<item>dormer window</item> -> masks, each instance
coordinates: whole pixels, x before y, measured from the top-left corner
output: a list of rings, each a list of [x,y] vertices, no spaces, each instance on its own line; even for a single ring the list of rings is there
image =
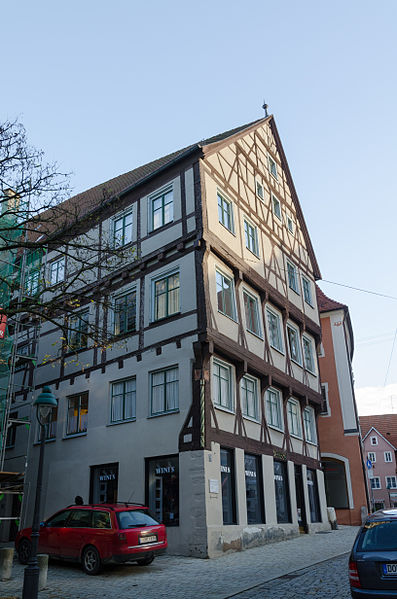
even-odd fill
[[[372,436],[371,439],[371,445],[378,445],[378,438],[376,436]]]

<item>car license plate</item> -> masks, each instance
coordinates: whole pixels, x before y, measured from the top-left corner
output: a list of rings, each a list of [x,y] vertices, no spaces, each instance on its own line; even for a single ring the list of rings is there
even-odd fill
[[[140,537],[139,539],[139,543],[142,544],[150,543],[155,542],[157,541],[157,537],[156,535],[152,535],[150,536]]]
[[[389,576],[397,576],[397,563],[386,563],[388,564],[383,564],[383,574]]]

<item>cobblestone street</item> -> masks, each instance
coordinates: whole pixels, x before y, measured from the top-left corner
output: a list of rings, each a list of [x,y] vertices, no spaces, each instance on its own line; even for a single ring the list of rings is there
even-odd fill
[[[229,553],[217,559],[207,560],[167,555],[159,557],[148,567],[139,567],[134,564],[107,566],[100,575],[92,577],[85,575],[78,564],[68,564],[57,562],[50,562],[47,588],[39,593],[39,599],[97,599],[102,596],[111,599],[137,598],[142,599],[224,599],[236,595],[237,599],[306,597],[343,599],[348,597],[346,554],[350,549],[358,529],[354,527],[343,527],[325,534],[304,535],[291,540],[255,548],[239,553]],[[24,567],[15,560],[12,580],[1,583],[0,599],[11,597],[21,597]],[[292,573],[294,577],[285,579],[279,578]],[[340,556],[331,562],[320,563]]]

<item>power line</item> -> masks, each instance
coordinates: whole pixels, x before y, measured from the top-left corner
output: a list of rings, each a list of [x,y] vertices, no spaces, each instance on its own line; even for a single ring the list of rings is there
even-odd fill
[[[395,300],[397,301],[397,297],[385,294],[360,288],[358,288],[345,284],[329,281],[330,280],[321,279],[321,281],[339,286],[345,287],[354,290],[362,292],[379,296]]]
[[[389,372],[391,362],[393,354],[395,343],[397,335],[397,327],[396,329],[392,347],[388,365],[386,374],[384,382],[384,386],[386,386],[387,379]]]

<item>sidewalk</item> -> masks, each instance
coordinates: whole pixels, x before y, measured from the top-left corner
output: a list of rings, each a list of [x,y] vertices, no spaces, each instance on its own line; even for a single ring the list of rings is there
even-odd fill
[[[93,577],[85,575],[77,564],[66,564],[54,561],[50,562],[47,588],[39,593],[39,599],[97,599],[102,596],[111,599],[126,599],[130,598],[149,599],[223,599],[261,583],[312,565],[350,551],[358,528],[344,526],[335,531],[310,535],[303,535],[294,539],[247,550],[243,552],[227,554],[219,558],[209,560],[167,555],[159,557],[148,567],[139,567],[135,564],[107,566],[100,575]],[[23,574],[24,568],[15,559],[12,580],[0,583],[0,599],[12,597],[20,598],[22,594]]]

